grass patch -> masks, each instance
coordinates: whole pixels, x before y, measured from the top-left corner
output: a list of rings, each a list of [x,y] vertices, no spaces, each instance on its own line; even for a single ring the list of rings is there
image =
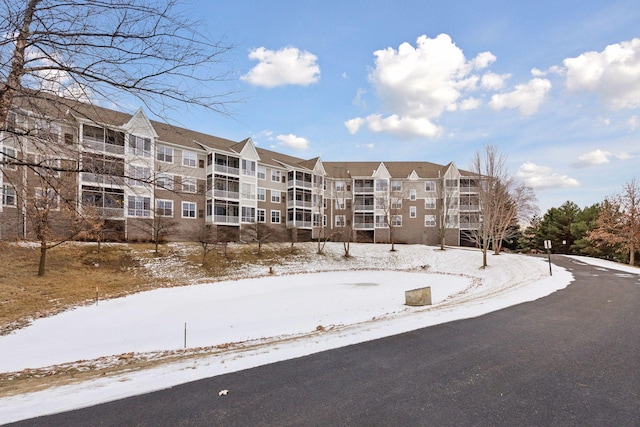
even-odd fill
[[[126,245],[104,246],[98,254],[97,245],[85,244],[66,244],[47,252],[47,270],[45,276],[37,277],[39,251],[38,247],[0,243],[0,265],[4,266],[0,274],[0,334],[4,335],[14,329],[26,325],[31,319],[48,316],[74,306],[95,300],[97,287],[101,298],[106,298],[134,292],[145,282],[145,278],[136,274],[137,264]]]
[[[161,246],[159,253],[154,253],[154,244],[103,244],[99,252],[96,243],[66,243],[47,252],[46,273],[44,277],[37,277],[39,254],[38,246],[0,242],[0,265],[5,266],[0,271],[0,335],[5,335],[15,329],[26,326],[31,320],[52,315],[78,305],[89,304],[95,301],[97,288],[100,299],[112,298],[154,288],[185,285],[193,282],[228,278],[249,265],[274,266],[293,259],[303,263],[308,255],[305,251],[285,245],[273,244],[264,245],[259,256],[256,244],[229,244],[225,257],[222,248],[218,248],[207,255],[206,262],[202,266],[202,253],[199,246],[187,243]]]

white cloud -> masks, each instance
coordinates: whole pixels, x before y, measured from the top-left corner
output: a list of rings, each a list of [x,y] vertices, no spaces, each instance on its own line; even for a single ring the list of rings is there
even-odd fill
[[[316,62],[318,57],[306,51],[301,51],[297,48],[293,47],[286,47],[277,51],[269,50],[263,47],[251,51],[249,55],[250,59],[259,61],[259,63],[246,74],[240,78],[253,85],[271,88],[284,85],[300,85],[305,86],[315,83],[319,80],[320,72],[320,68]]]
[[[483,102],[479,99],[471,97],[461,101],[459,105],[460,110],[464,111],[478,108],[482,103]]]
[[[485,89],[492,90],[498,90],[504,87],[506,80],[512,75],[508,74],[498,74],[491,72],[487,72],[482,76],[481,83],[481,87]]]
[[[587,167],[609,163],[610,162],[609,157],[613,155],[609,152],[598,149],[593,151],[580,155],[577,162],[572,165],[575,167]]]
[[[638,116],[634,115],[632,116],[631,116],[627,122],[627,124],[632,131],[638,128],[639,123]]]
[[[622,152],[614,155],[618,160],[627,160],[635,158],[636,156],[626,152]]]
[[[442,129],[433,123],[443,112],[476,108],[481,103],[473,98],[468,98],[458,104],[465,93],[477,90],[480,79],[473,71],[483,69],[495,61],[496,57],[489,52],[482,52],[471,60],[467,60],[461,49],[456,46],[447,34],[441,34],[433,39],[423,35],[417,38],[415,47],[406,42],[401,44],[397,50],[390,47],[382,50],[375,51],[375,67],[369,75],[369,79],[383,105],[385,110],[391,112],[384,118],[380,114],[348,120],[345,124],[351,133],[356,133],[366,121],[368,129],[374,132],[387,132],[396,134],[435,137],[441,134]]]
[[[403,137],[416,136],[434,138],[441,135],[443,129],[436,125],[426,118],[422,117],[416,118],[408,116],[402,117],[395,114],[385,117],[380,114],[373,114],[363,118],[356,118],[346,121],[345,125],[351,134],[356,134],[365,123],[370,131],[378,133],[382,132],[392,134]]]
[[[293,134],[289,134],[285,135],[279,135],[275,138],[281,143],[279,144],[296,150],[305,150],[309,148],[309,142],[306,138],[299,137]]]
[[[360,129],[362,125],[366,123],[366,120],[363,118],[356,118],[348,120],[344,123],[348,130],[351,135],[356,134]]]
[[[516,174],[518,178],[522,179],[525,184],[533,188],[566,188],[579,186],[580,184],[577,180],[566,175],[559,174],[548,167],[535,164],[531,162],[527,162],[521,165]]]
[[[609,45],[601,52],[590,51],[573,58],[568,58],[563,61],[566,72],[566,87],[572,91],[582,90],[596,92],[612,109],[617,110],[625,108],[635,108],[640,106],[640,38],[636,38],[629,41]]]
[[[535,77],[543,77],[547,75],[547,72],[540,70],[539,69],[534,67],[535,68],[531,69],[531,74]]]
[[[493,95],[490,102],[491,107],[495,110],[500,110],[504,108],[518,108],[521,114],[526,116],[534,114],[538,110],[539,106],[543,103],[547,92],[551,89],[551,84],[548,79],[534,78],[526,84],[517,85],[515,89],[511,92]]]
[[[491,64],[496,61],[497,57],[490,52],[483,52],[479,54],[470,62],[474,68],[479,70],[487,67]]]

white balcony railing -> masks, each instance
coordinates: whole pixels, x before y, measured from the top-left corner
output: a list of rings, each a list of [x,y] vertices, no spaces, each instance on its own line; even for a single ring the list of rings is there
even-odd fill
[[[238,216],[215,215],[214,215],[214,219],[213,219],[215,223],[232,224],[239,224],[240,217]]]
[[[125,184],[123,177],[111,175],[95,174],[93,173],[84,172],[80,175],[83,182],[92,183],[97,183],[106,184],[117,185],[121,186]]]
[[[240,193],[238,192],[224,190],[216,189],[213,191],[215,197],[220,198],[239,200]]]
[[[357,211],[374,211],[375,207],[374,205],[368,204],[354,204],[354,210]]]
[[[373,222],[354,222],[353,225],[354,229],[374,229],[375,225]]]
[[[84,148],[102,152],[105,152],[113,154],[124,155],[125,150],[124,146],[105,143],[104,141],[89,139],[91,138],[83,137],[83,146]]]
[[[307,221],[298,220],[294,221],[287,221],[286,226],[289,228],[293,227],[303,229],[310,229],[314,226],[313,225],[312,221]]]
[[[231,175],[239,176],[240,174],[240,169],[235,167],[231,167],[226,165],[215,164],[214,167],[215,172],[219,172]]]

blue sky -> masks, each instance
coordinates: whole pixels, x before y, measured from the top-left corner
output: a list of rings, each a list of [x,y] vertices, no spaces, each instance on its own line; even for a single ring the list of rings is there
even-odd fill
[[[466,170],[475,152],[491,142],[508,158],[508,171],[535,189],[541,212],[570,200],[583,207],[603,200],[638,175],[640,163],[640,3],[636,1],[540,1],[536,2],[472,1],[253,1],[201,0],[187,3],[211,33],[237,45],[222,64],[234,73],[229,85],[243,101],[233,105],[231,118],[193,109],[174,122],[200,131],[235,140],[251,137],[259,146],[303,158],[320,157],[324,160],[419,160],[445,164],[451,161]]]

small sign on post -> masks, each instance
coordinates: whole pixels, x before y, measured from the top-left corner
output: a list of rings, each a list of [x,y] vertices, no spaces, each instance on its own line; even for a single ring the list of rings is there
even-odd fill
[[[548,256],[549,268],[550,276],[552,276],[552,268],[551,264],[550,251],[552,247],[551,240],[545,240],[544,242],[544,246],[547,251]]]

